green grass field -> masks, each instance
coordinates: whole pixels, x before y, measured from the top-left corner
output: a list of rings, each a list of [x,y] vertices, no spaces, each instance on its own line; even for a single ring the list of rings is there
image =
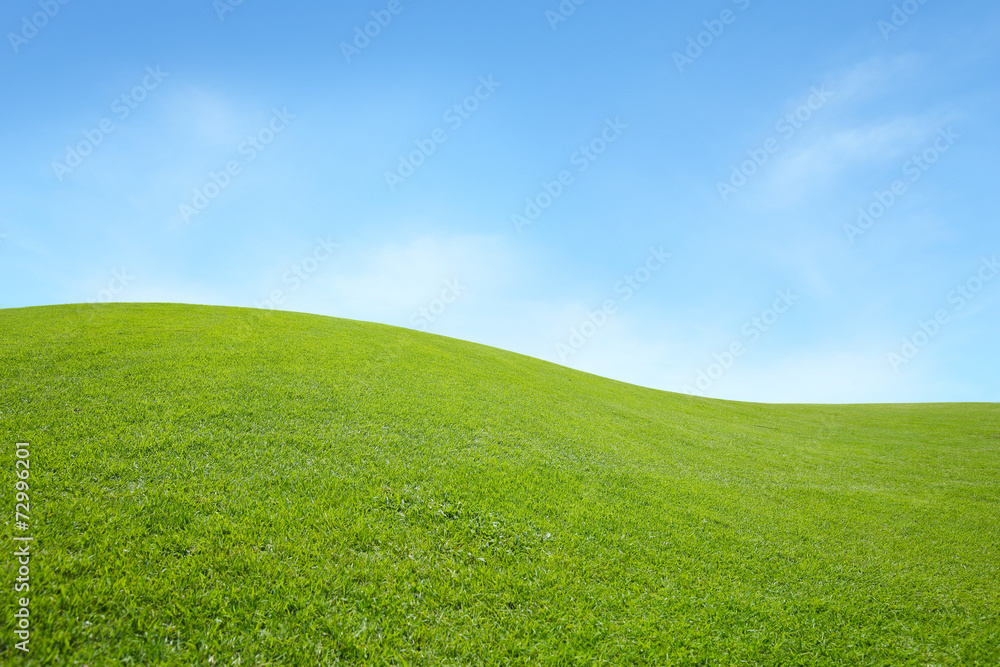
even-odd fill
[[[392,327],[294,313],[171,305],[117,304],[0,310],[0,429],[4,471],[4,601],[0,662],[38,665],[325,665],[329,664],[516,665],[998,665],[1000,654],[1000,404],[822,406],[745,404],[688,397],[619,383],[496,349]],[[30,593],[15,593],[14,523],[16,442],[30,442]],[[17,599],[30,597],[30,654],[14,649]]]

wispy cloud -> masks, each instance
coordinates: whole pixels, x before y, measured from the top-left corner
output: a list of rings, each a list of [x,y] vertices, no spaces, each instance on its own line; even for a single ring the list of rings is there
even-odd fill
[[[835,96],[834,101],[798,134],[785,150],[775,156],[758,190],[757,203],[769,208],[797,205],[814,198],[834,196],[859,175],[872,174],[900,166],[914,150],[955,119],[950,114],[933,109],[918,113],[912,111],[887,113],[886,99],[897,93],[902,83],[918,75],[923,66],[921,58],[913,54],[905,54],[891,59],[875,58],[862,61],[843,73],[830,73],[828,86]]]
[[[924,384],[912,377],[903,379],[892,374],[883,354],[855,352],[831,349],[820,349],[780,355],[759,355],[755,358],[748,358],[734,368],[706,394],[711,397],[754,402],[844,403],[859,402],[902,402],[927,400]]]
[[[462,305],[475,303],[481,295],[509,282],[514,273],[515,258],[502,237],[480,236],[422,236],[397,242],[359,248],[345,241],[340,256],[334,258],[328,270],[320,274],[291,304],[291,308],[301,308],[349,318],[376,321],[398,325],[407,325],[413,312],[436,298],[444,288],[446,281],[459,280],[465,288]]]
[[[842,128],[828,133],[814,135],[802,145],[796,146],[777,158],[763,184],[762,197],[770,206],[777,207],[799,203],[811,197],[829,195],[845,185],[845,181],[864,171],[870,172],[898,167],[906,160],[909,153],[939,131],[944,121],[937,118],[900,117],[886,122]]]

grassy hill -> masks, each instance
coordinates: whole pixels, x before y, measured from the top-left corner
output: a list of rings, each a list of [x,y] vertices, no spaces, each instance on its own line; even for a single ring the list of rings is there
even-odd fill
[[[15,442],[30,442],[31,654],[14,650],[16,558],[6,546],[0,560],[6,574],[0,661],[43,665],[609,664],[710,665],[998,665],[1000,655],[1000,404],[783,406],[714,401],[639,388],[487,347],[392,327],[300,314],[174,305],[119,304],[0,310],[0,443],[3,453],[4,545],[14,544]]]

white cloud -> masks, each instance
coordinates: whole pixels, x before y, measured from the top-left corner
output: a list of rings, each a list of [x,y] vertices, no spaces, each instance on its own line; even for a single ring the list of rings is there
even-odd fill
[[[904,81],[919,74],[923,63],[916,55],[908,54],[890,60],[876,58],[863,61],[844,73],[832,75],[825,85],[833,94],[831,101],[819,110],[787,141],[779,141],[781,147],[761,177],[757,203],[776,208],[812,201],[817,196],[830,194],[858,173],[899,168],[919,148],[949,122],[948,114],[933,112],[885,117],[883,98],[894,93],[894,89]],[[792,102],[792,108],[802,103],[801,98]]]
[[[900,117],[887,122],[847,127],[823,133],[812,133],[804,142],[778,154],[763,181],[762,198],[769,206],[780,207],[807,201],[816,196],[830,193],[859,171],[901,169],[905,161],[924,143],[930,141],[946,122],[939,118],[925,117]],[[886,185],[880,181],[873,181],[872,187]]]
[[[926,400],[925,381],[914,381],[920,370],[903,373],[893,373],[885,354],[848,352],[840,350],[812,350],[790,354],[774,359],[769,363],[748,357],[743,358],[704,395],[715,398],[759,402],[826,403],[899,402]]]
[[[911,77],[918,76],[923,64],[920,57],[912,53],[906,53],[890,59],[875,57],[858,63],[845,72],[835,76],[831,85],[838,99],[856,105],[869,100],[874,97],[886,94],[888,89]]]
[[[342,244],[339,255],[332,259],[330,268],[322,270],[316,278],[290,298],[288,308],[405,326],[415,311],[430,304],[446,288],[446,281],[458,281],[463,294],[448,310],[466,308],[480,301],[485,292],[493,292],[507,283],[514,274],[515,259],[502,237],[476,236],[441,237],[426,236],[376,247],[359,249],[347,243]]]
[[[165,96],[166,123],[169,130],[203,145],[234,145],[244,138],[244,131],[252,119],[240,112],[249,105],[242,105],[236,100],[228,99],[216,91],[189,86],[179,89],[165,84]]]

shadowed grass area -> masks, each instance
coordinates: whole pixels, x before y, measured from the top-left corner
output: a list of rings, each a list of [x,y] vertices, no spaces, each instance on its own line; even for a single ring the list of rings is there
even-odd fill
[[[778,406],[700,399],[623,384],[496,349],[393,327],[300,314],[228,308],[149,304],[116,304],[0,310],[0,445],[4,450],[5,544],[13,544],[14,442],[31,443],[31,650],[24,665],[114,665],[324,665],[328,664],[995,665],[1000,661],[1000,404],[820,406]],[[13,660],[16,556],[7,555],[1,659]]]

